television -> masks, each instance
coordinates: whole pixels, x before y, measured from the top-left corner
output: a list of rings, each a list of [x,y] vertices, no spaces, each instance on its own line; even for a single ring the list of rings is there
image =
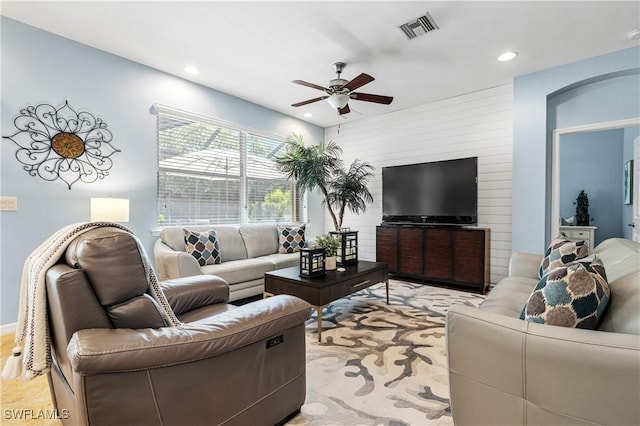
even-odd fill
[[[455,225],[469,225],[477,223],[477,157],[386,167],[382,168],[383,223],[413,223]]]

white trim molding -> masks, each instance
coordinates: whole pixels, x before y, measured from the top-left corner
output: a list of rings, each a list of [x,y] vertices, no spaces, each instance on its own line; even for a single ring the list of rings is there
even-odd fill
[[[556,129],[553,131],[552,152],[552,166],[551,189],[552,193],[551,200],[551,213],[550,238],[553,238],[559,234],[560,220],[560,162],[559,158],[560,154],[560,138],[562,135],[600,131],[616,129],[640,125],[640,117],[634,118],[569,127]]]
[[[10,334],[11,333],[15,333],[15,332],[17,328],[17,322],[13,322],[15,323],[4,324],[0,324],[0,335]]]

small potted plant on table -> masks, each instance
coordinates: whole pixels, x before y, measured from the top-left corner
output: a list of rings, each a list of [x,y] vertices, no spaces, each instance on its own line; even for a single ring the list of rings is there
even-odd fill
[[[326,235],[322,235],[316,236],[315,240],[316,244],[325,250],[326,259],[325,260],[325,270],[336,270],[336,257],[337,251],[340,245],[339,239],[330,234]]]

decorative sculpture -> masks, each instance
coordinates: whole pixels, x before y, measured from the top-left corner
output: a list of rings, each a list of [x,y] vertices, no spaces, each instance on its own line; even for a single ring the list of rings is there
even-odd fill
[[[17,160],[24,165],[23,169],[33,176],[37,176],[48,181],[59,179],[66,183],[69,189],[77,181],[91,183],[108,175],[113,163],[110,157],[120,150],[112,145],[113,134],[107,129],[107,124],[89,112],[77,112],[65,101],[65,105],[57,109],[48,103],[35,106],[28,106],[20,111],[20,115],[14,119],[14,125],[19,130],[15,134],[2,137],[12,141],[19,147],[15,155]]]

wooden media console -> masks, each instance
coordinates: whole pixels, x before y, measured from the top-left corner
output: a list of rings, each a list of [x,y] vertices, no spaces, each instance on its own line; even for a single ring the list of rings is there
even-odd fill
[[[391,224],[376,227],[376,261],[386,263],[390,274],[411,278],[432,283],[464,287],[484,294],[485,288],[490,281],[489,266],[489,229],[424,225]]]

